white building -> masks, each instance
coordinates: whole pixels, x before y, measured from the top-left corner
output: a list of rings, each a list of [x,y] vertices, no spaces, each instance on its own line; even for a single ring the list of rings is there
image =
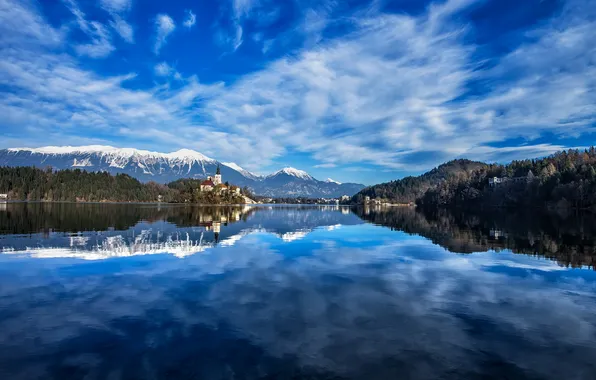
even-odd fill
[[[218,165],[215,176],[214,177],[212,180],[215,186],[222,184],[222,178],[221,173],[220,166]]]
[[[496,186],[504,181],[503,178],[496,177],[492,177],[488,180],[489,182],[489,186]]]
[[[2,194],[4,193],[0,194],[0,201],[5,200],[9,199],[8,198],[8,194]]]

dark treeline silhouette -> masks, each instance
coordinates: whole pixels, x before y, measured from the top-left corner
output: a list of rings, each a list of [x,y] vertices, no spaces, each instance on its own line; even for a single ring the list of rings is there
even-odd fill
[[[225,206],[217,207],[186,205],[165,205],[158,207],[152,205],[100,204],[78,203],[53,203],[7,203],[0,214],[0,234],[26,234],[52,232],[78,233],[87,231],[126,230],[136,225],[141,221],[152,223],[162,221],[172,223],[179,227],[193,227],[206,220],[223,220],[236,221],[229,215],[240,215],[240,220],[245,220],[259,209],[255,208],[244,209],[240,206]]]
[[[489,165],[473,172],[471,176],[447,179],[425,193],[417,202],[424,206],[457,206],[466,207],[489,206],[514,207],[518,206],[575,208],[596,210],[596,149],[593,147],[586,150],[567,150],[541,159],[514,161],[507,165]],[[497,178],[497,183],[490,185],[489,178]]]
[[[487,166],[483,163],[463,159],[450,161],[422,175],[416,177],[410,176],[402,179],[376,185],[363,189],[352,198],[352,203],[362,204],[366,196],[372,199],[378,198],[395,203],[412,203],[424,195],[427,190],[436,186],[441,182],[447,180],[456,180],[461,177],[468,177],[476,170]]]
[[[468,253],[508,249],[516,253],[545,257],[557,261],[560,265],[574,267],[585,266],[596,268],[596,218],[592,213],[540,212],[514,212],[496,209],[491,211],[472,211],[461,209],[443,208],[427,209],[404,207],[363,207],[354,208],[356,214],[364,220],[408,233],[420,235],[452,252],[459,253]]]
[[[507,165],[478,163],[466,160],[458,160],[452,161],[418,177],[410,177],[365,189],[352,198],[353,203],[363,203],[364,197],[378,198],[397,203],[409,203],[414,202],[425,207],[452,206],[477,208],[485,206],[510,207],[549,207],[587,209],[596,210],[596,149],[592,147],[585,150],[569,150],[560,152],[544,158],[514,161]],[[491,178],[497,178],[494,184],[488,183]]]
[[[164,202],[217,204],[244,203],[243,197],[228,192],[224,193],[200,191],[199,180],[189,179],[181,179],[165,185],[153,182],[143,183],[126,174],[118,174],[114,175],[104,172],[88,172],[77,169],[54,171],[50,168],[44,170],[32,167],[0,167],[0,193],[7,193],[10,200],[47,201],[91,202],[155,202],[159,200]]]

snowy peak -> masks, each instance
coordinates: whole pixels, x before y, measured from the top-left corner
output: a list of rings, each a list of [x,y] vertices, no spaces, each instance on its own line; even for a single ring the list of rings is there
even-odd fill
[[[188,149],[182,149],[175,152],[164,154],[164,156],[175,159],[179,159],[184,160],[191,159],[195,161],[215,162],[215,160],[200,153],[196,151]]]
[[[233,162],[222,162],[223,165],[228,167],[240,173],[246,177],[248,178],[255,179],[261,179],[262,177],[243,168]]]
[[[188,149],[183,149],[170,153],[162,153],[136,149],[132,148],[118,148],[110,146],[94,145],[88,146],[51,146],[36,148],[11,148],[7,150],[10,152],[29,152],[33,154],[56,155],[70,155],[93,154],[101,156],[107,156],[130,159],[134,157],[146,159],[160,159],[173,160],[187,162],[214,162],[216,161],[196,151]]]
[[[87,146],[49,146],[38,148],[22,148],[0,149],[0,166],[24,166],[51,167],[55,170],[78,169],[115,174],[126,174],[145,182],[152,181],[160,183],[167,183],[185,178],[202,179],[215,174],[219,166],[224,181],[242,187],[247,187],[255,194],[270,197],[321,197],[328,198],[354,194],[362,189],[364,185],[347,183],[342,184],[332,179],[319,181],[303,170],[287,167],[265,177],[252,173],[233,162],[222,163],[193,150],[183,149],[169,153],[162,153],[130,148],[120,148],[102,145],[89,145]]]
[[[32,153],[54,155],[78,154],[83,153],[113,152],[119,149],[111,146],[93,145],[88,146],[81,146],[77,147],[71,146],[49,146],[37,148],[12,148],[6,149],[10,152],[21,152],[23,151]]]
[[[304,171],[290,167],[286,167],[269,176],[270,177],[274,177],[283,174],[299,178],[299,179],[308,180],[314,180],[314,178]]]

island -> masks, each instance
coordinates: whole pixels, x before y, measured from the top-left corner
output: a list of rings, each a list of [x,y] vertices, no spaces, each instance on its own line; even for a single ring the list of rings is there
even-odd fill
[[[218,165],[215,176],[204,179],[181,179],[165,184],[161,184],[154,182],[143,183],[127,174],[119,174],[113,175],[106,172],[88,172],[80,169],[54,170],[50,167],[43,169],[32,167],[0,167],[0,192],[3,196],[3,200],[62,202],[152,202],[208,204],[212,205],[229,204],[248,204],[255,203],[248,188],[242,188],[223,181],[220,169]]]

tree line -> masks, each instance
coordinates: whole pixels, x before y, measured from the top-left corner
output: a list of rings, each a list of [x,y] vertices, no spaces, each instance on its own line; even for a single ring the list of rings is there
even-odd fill
[[[417,177],[410,177],[370,187],[352,197],[352,203],[363,203],[366,195],[373,199],[378,198],[396,203],[416,203],[421,206],[429,207],[444,206],[473,207],[487,206],[508,207],[558,207],[596,210],[596,149],[592,147],[584,150],[570,150],[562,151],[541,159],[517,160],[505,165],[497,164],[488,164],[466,160],[453,160]],[[489,183],[489,178],[497,178],[498,182],[493,185]]]
[[[596,215],[588,212],[567,212],[560,210],[553,212],[547,210],[501,209],[482,210],[478,209],[438,208],[431,209],[402,207],[380,208],[361,206],[353,209],[359,217],[375,224],[386,226],[392,229],[423,236],[451,252],[462,253],[509,250],[515,253],[544,257],[555,260],[562,266],[571,267],[587,266],[596,270]]]
[[[8,194],[8,198],[12,200],[43,201],[96,202],[155,202],[160,201],[172,203],[194,203],[217,204],[244,203],[244,197],[232,193],[202,192],[199,185],[202,180],[190,179],[181,179],[164,185],[153,182],[144,183],[126,174],[119,174],[113,175],[106,172],[89,172],[78,169],[54,171],[50,168],[42,169],[31,167],[0,167],[0,193]]]
[[[470,207],[487,206],[510,207],[538,207],[587,209],[596,210],[596,149],[592,147],[584,150],[571,150],[563,151],[541,159],[531,159],[514,161],[506,165],[493,164],[472,172],[469,176],[462,176],[439,182],[437,186],[427,191],[417,202],[420,206],[453,206]],[[497,183],[490,184],[490,178],[497,178]]]
[[[365,197],[370,197],[370,199],[380,199],[396,203],[412,203],[424,195],[426,191],[432,188],[442,181],[449,179],[455,179],[459,177],[467,177],[474,171],[487,166],[483,163],[464,159],[461,159],[448,162],[437,167],[426,173],[419,176],[411,176],[401,179],[368,187],[362,190],[352,197],[351,203],[360,204],[364,203]]]

